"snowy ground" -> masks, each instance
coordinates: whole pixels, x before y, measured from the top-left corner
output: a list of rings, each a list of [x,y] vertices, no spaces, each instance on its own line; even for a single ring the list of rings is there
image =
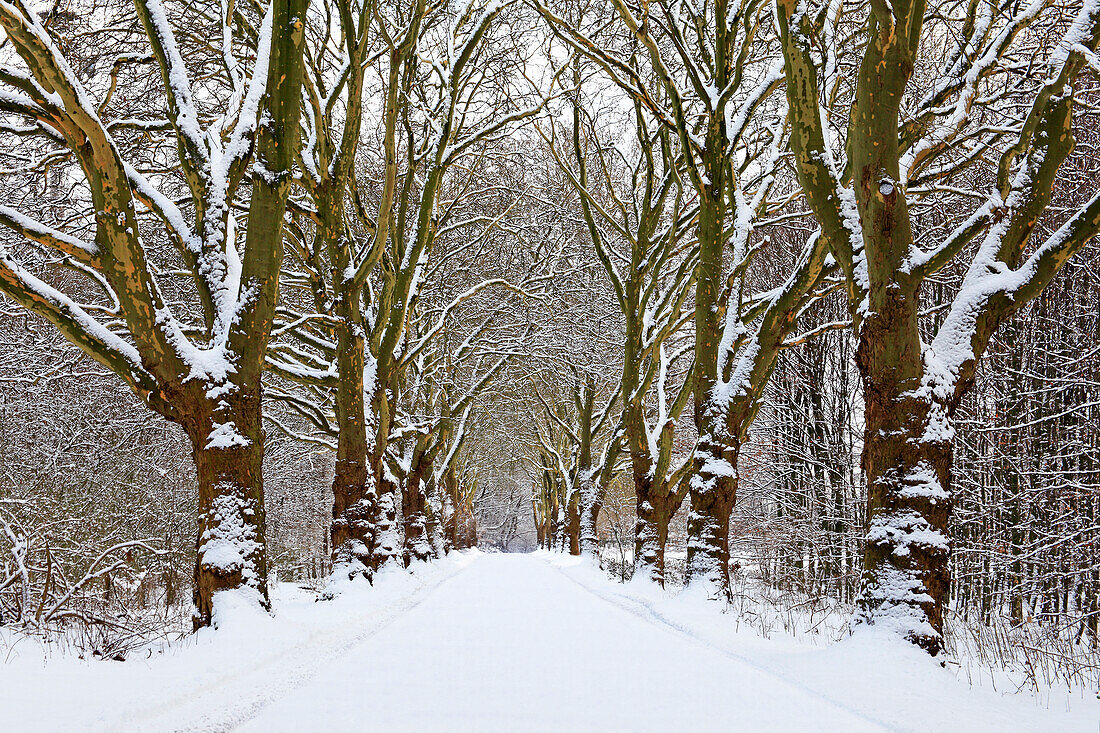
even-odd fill
[[[55,656],[48,660],[27,640],[8,648],[0,640],[0,728],[21,731],[160,731],[165,730],[318,731],[713,731],[1100,731],[1100,704],[1092,694],[1040,700],[1026,694],[1008,695],[970,686],[921,653],[892,638],[866,633],[830,646],[807,646],[789,638],[764,640],[697,598],[669,597],[649,586],[612,584],[596,568],[560,555],[485,555],[469,552],[420,568],[414,575],[395,571],[371,588],[350,588],[332,602],[319,602],[285,584],[276,595],[274,619],[247,609],[223,609],[219,627],[143,660],[87,662]]]

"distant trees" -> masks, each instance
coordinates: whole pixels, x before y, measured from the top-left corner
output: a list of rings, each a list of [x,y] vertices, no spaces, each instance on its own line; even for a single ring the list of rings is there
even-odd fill
[[[690,502],[687,582],[703,584],[713,597],[729,596],[729,518],[736,500],[738,455],[757,412],[778,351],[824,273],[825,243],[815,236],[790,271],[759,276],[752,265],[768,242],[751,237],[758,218],[783,207],[782,183],[775,170],[784,143],[784,116],[774,99],[783,77],[774,39],[768,29],[771,13],[760,3],[717,0],[700,4],[672,1],[637,7],[625,2],[613,2],[606,18],[596,14],[586,17],[567,3],[560,10],[539,4],[540,11],[564,45],[589,59],[637,105],[638,138],[651,137],[650,123],[663,129],[665,146],[676,140],[676,176],[691,193],[695,260],[693,282],[695,336],[692,391],[697,439],[688,487]]]
[[[181,430],[163,421],[148,419],[147,409],[111,372],[83,358],[51,329],[21,313],[16,317],[0,317],[0,332],[11,335],[0,343],[0,460],[0,623],[45,630],[73,629],[72,636],[92,655],[118,658],[146,634],[157,633],[191,606],[189,575],[193,572],[197,497],[188,441]]]
[[[615,421],[613,408],[620,396],[617,386],[608,399],[600,394],[599,386],[592,375],[574,373],[572,382],[565,385],[568,390],[561,401],[548,401],[536,387],[536,394],[542,406],[541,423],[537,428],[538,452],[537,472],[540,483],[534,499],[536,523],[548,548],[558,546],[572,554],[598,557],[597,523],[604,491],[616,473],[622,445],[621,434]]]
[[[454,433],[476,391],[446,407],[449,412],[429,422],[401,423],[402,399],[411,380],[431,378],[432,390],[440,387],[435,376],[480,353],[483,342],[495,335],[488,321],[471,325],[468,341],[450,344],[455,354],[431,354],[431,374],[416,374],[417,365],[452,327],[455,311],[486,288],[512,286],[500,277],[475,283],[435,311],[417,312],[443,265],[490,234],[509,209],[471,206],[466,197],[493,190],[494,182],[485,182],[482,165],[498,156],[486,143],[538,109],[524,106],[521,88],[513,86],[521,59],[488,57],[488,39],[502,6],[455,16],[449,8],[416,1],[382,9],[368,2],[353,11],[344,3],[333,3],[330,14],[341,17],[339,37],[322,28],[310,53],[301,184],[311,197],[292,236],[295,265],[285,273],[286,287],[295,292],[280,315],[279,340],[267,364],[280,377],[301,384],[307,392],[279,393],[286,403],[336,440],[337,460],[334,479],[333,558],[341,573],[371,576],[379,566],[395,558],[426,557],[420,537],[424,504],[421,488],[438,451],[448,443],[438,432]],[[378,116],[370,150],[361,142],[363,118]],[[364,84],[379,92],[381,110],[364,109]],[[420,448],[399,445],[408,430],[421,435]],[[454,252],[436,250],[437,241],[456,244]],[[485,368],[480,390],[499,366]],[[428,405],[439,402],[435,394],[419,395]],[[390,448],[410,454],[391,458]],[[405,470],[391,471],[391,459]]]
[[[980,624],[995,623],[1000,616],[1011,625],[1037,624],[1052,630],[1061,629],[1068,642],[1096,638],[1100,621],[1098,570],[1100,563],[1093,540],[1100,475],[1096,411],[1100,401],[1097,353],[1097,279],[1086,274],[1098,264],[1095,242],[1025,310],[1024,316],[1006,325],[993,341],[976,375],[974,388],[958,409],[952,570],[955,602],[960,613]]]
[[[635,569],[663,584],[664,558],[669,523],[686,496],[690,457],[674,455],[676,424],[691,397],[691,346],[674,340],[691,319],[685,308],[696,266],[697,250],[688,234],[696,211],[686,204],[676,158],[679,142],[667,128],[654,122],[639,101],[633,100],[633,137],[630,146],[611,146],[605,138],[616,126],[605,121],[597,127],[596,116],[582,101],[584,92],[579,63],[575,62],[571,130],[551,128],[547,135],[551,153],[577,193],[579,209],[590,243],[607,277],[622,317],[620,425],[607,450],[628,452],[636,502]],[[618,457],[609,455],[603,459],[605,472]],[[609,117],[613,101],[598,112]],[[592,514],[589,531],[595,531],[596,516]],[[657,413],[650,428],[651,406]]]
[[[1010,626],[1042,628],[1068,645],[1098,636],[1098,566],[1093,531],[1100,478],[1097,408],[1100,401],[1100,352],[1097,348],[1100,249],[1095,238],[1068,261],[1048,287],[995,334],[975,375],[975,384],[960,405],[955,422],[958,435],[954,470],[955,498],[952,569],[954,602],[960,613],[982,624],[996,624],[1000,615]],[[1052,211],[1072,212],[1086,205],[1095,190],[1097,127],[1095,109],[1083,104],[1077,112],[1076,146],[1061,168],[1050,206]],[[1095,76],[1076,80],[1075,95],[1086,103],[1096,96]],[[1050,216],[1038,225],[1045,234],[1058,226],[1060,217]]]
[[[848,331],[830,330],[782,352],[751,444],[753,470],[746,487],[746,502],[737,513],[737,520],[759,525],[748,532],[748,561],[757,563],[766,582],[778,588],[805,593],[813,597],[828,596],[845,603],[854,601],[862,568],[861,539],[865,522],[865,494],[858,464],[862,435],[858,376],[853,362],[854,342]],[[804,325],[809,329],[844,320],[844,305],[833,299],[808,313]]]
[[[950,514],[951,417],[971,385],[978,362],[996,328],[1044,288],[1067,258],[1097,232],[1096,199],[1088,199],[1057,229],[1031,245],[1032,233],[1048,210],[1058,171],[1073,146],[1075,81],[1090,59],[1098,26],[1091,6],[1067,9],[1039,4],[1017,9],[978,7],[925,20],[924,5],[869,4],[855,17],[842,8],[778,3],[776,15],[756,4],[716,2],[700,4],[666,3],[638,7],[620,2],[602,11],[570,3],[537,6],[564,46],[589,61],[634,103],[640,139],[650,134],[650,119],[678,139],[675,170],[693,191],[696,247],[693,389],[698,440],[690,492],[688,581],[728,588],[728,519],[735,500],[740,446],[746,443],[772,369],[801,312],[831,288],[831,272],[838,272],[846,290],[864,396],[863,466],[870,490],[859,621],[888,623],[934,654],[941,648],[943,610],[949,594],[948,518]],[[778,214],[800,195],[820,226],[785,275],[753,269],[769,241],[753,234],[758,217]],[[927,279],[961,259],[969,263],[960,284],[934,295],[946,310],[921,341],[921,300]],[[585,178],[585,154],[578,150],[575,180],[587,209],[600,207]],[[949,72],[938,78],[923,78],[923,54],[946,55]],[[1017,58],[1047,64],[1036,82],[1017,79]],[[1036,26],[1062,40],[1040,49]],[[839,70],[857,61],[863,65],[853,84]],[[997,183],[991,190],[974,179],[984,169]],[[592,232],[598,255],[606,260],[599,231]],[[816,492],[823,475],[795,492]],[[786,104],[777,106],[772,91],[784,88]],[[791,177],[783,169],[788,148],[794,165]],[[823,435],[809,438],[809,447],[827,443]]]

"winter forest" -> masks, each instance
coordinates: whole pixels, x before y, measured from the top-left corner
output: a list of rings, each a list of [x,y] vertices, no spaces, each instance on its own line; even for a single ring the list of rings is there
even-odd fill
[[[1073,0],[0,0],[0,730],[513,731],[560,730],[1096,731],[1100,721],[1100,79],[1100,1]]]

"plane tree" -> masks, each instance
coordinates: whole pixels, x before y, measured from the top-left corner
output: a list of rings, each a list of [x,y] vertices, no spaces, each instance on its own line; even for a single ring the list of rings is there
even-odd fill
[[[267,606],[267,562],[264,538],[262,388],[260,376],[276,308],[284,215],[298,142],[306,0],[274,0],[265,6],[189,5],[138,0],[134,4],[137,22],[104,29],[103,41],[118,53],[107,63],[89,64],[24,1],[0,2],[0,23],[14,52],[0,67],[0,112],[7,120],[0,133],[21,163],[4,176],[54,174],[69,187],[63,207],[38,207],[31,196],[0,206],[0,222],[12,233],[0,247],[0,292],[52,323],[70,341],[121,378],[151,409],[181,426],[190,438],[199,486],[199,528],[194,579],[195,627],[211,623],[217,592],[244,588],[255,602]],[[147,77],[150,65],[155,70],[144,105],[134,108],[123,88],[136,79]],[[214,30],[212,43],[200,47],[183,30],[196,22]],[[65,267],[38,268],[42,257]]]
[[[647,136],[650,120],[676,140],[677,169],[695,211],[691,235],[698,250],[693,273],[694,329],[692,384],[693,418],[697,435],[688,482],[689,497],[687,583],[701,585],[712,598],[729,599],[729,524],[737,493],[739,456],[757,414],[778,353],[796,326],[799,314],[817,299],[829,270],[824,238],[812,235],[793,259],[771,255],[774,242],[756,231],[791,206],[798,194],[790,176],[781,175],[779,165],[785,153],[786,105],[780,93],[784,74],[771,9],[757,0],[663,1],[641,4],[614,0],[604,14],[563,3],[548,5],[534,0],[542,16],[567,49],[586,58],[645,112],[635,117]],[[767,268],[777,262],[789,262],[786,268]]]
[[[535,112],[516,83],[524,58],[492,53],[498,19],[508,4],[471,4],[457,11],[449,6],[411,0],[400,4],[365,5],[355,13],[341,9],[342,34],[322,37],[310,60],[301,185],[307,194],[291,237],[293,262],[283,277],[294,294],[280,314],[279,341],[271,348],[267,366],[275,375],[303,386],[306,392],[282,390],[280,396],[315,426],[335,435],[337,459],[334,481],[333,559],[341,574],[371,576],[378,567],[400,555],[400,487],[386,465],[387,448],[396,429],[399,399],[410,365],[458,307],[489,287],[511,287],[504,278],[487,278],[455,297],[432,328],[424,324],[418,337],[416,304],[435,273],[456,253],[440,251],[436,244],[460,233],[469,237],[454,249],[465,253],[481,244],[509,209],[471,212],[466,203],[487,196],[494,186],[479,174],[494,142]],[[361,117],[374,114],[377,125],[371,145],[362,145]],[[363,90],[369,82],[381,104],[377,111],[363,106]]]
[[[862,379],[865,423],[862,465],[868,485],[868,521],[857,623],[887,625],[934,655],[942,650],[944,617],[948,602],[954,432],[951,418],[973,384],[978,365],[996,329],[1042,291],[1062,267],[1100,228],[1100,197],[1093,182],[1087,203],[1067,214],[1049,207],[1063,164],[1073,149],[1078,109],[1075,80],[1093,63],[1100,36],[1100,9],[1093,2],[1070,6],[1040,1],[1025,4],[889,2],[882,0],[852,6],[779,0],[776,5],[785,64],[792,133],[790,140],[804,194],[846,282],[848,308],[857,340],[856,363]],[[962,273],[954,292],[930,285],[948,269]],[[860,66],[854,84],[842,70],[849,63]],[[933,322],[921,317],[931,305],[939,311]]]

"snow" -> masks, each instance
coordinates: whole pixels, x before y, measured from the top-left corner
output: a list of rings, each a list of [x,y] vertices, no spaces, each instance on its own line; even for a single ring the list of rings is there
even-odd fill
[[[239,433],[233,421],[229,421],[225,423],[214,423],[214,427],[208,437],[208,442],[205,447],[207,449],[227,449],[235,447],[248,447],[252,442],[247,438]]]
[[[147,654],[133,654],[127,663],[79,659],[58,655],[47,657],[33,639],[11,637],[0,627],[0,679],[0,710],[4,711],[4,729],[32,733],[39,731],[103,731],[228,730],[245,721],[276,697],[288,694],[323,668],[382,629],[425,597],[430,591],[474,560],[476,554],[451,556],[412,575],[400,571],[384,575],[373,588],[362,581],[344,583],[336,600],[317,603],[315,595],[288,584],[277,584],[272,591],[274,617],[265,613],[255,603],[238,603],[232,594],[219,594],[214,609],[219,628],[203,630],[170,648],[150,648]],[[57,704],[62,689],[64,704]]]
[[[145,375],[144,368],[141,362],[140,356],[135,348],[93,317],[82,306],[65,294],[21,267],[19,263],[10,256],[6,248],[0,247],[0,271],[6,270],[30,292],[51,305],[81,327],[90,339],[98,343],[103,351],[109,351],[122,357],[127,363],[133,375]]]
[[[872,730],[860,716],[777,680],[766,679],[721,654],[686,640],[594,595],[536,557],[493,555],[484,557],[378,635],[322,672],[294,695],[279,700],[242,727],[241,731],[354,730],[362,725],[366,710],[373,729],[391,731],[719,730],[735,720],[746,729],[766,729],[778,710],[791,729],[807,729],[825,722],[843,730]]]
[[[45,655],[33,640],[0,637],[0,707],[9,730],[31,731],[113,731],[206,730],[271,731],[625,731],[629,730],[756,731],[1095,731],[1100,704],[1086,696],[1038,700],[1026,694],[1007,695],[969,685],[922,652],[878,628],[866,628],[836,644],[818,647],[795,637],[762,638],[715,605],[691,595],[671,595],[646,582],[614,583],[587,561],[557,554],[487,555],[472,550],[406,571],[394,569],[381,573],[373,587],[360,580],[342,581],[335,599],[318,603],[314,594],[283,583],[273,590],[274,616],[229,594],[216,600],[217,629],[207,629],[170,648],[151,649],[123,663]]]
[[[899,492],[900,497],[909,499],[916,498],[928,498],[933,505],[942,500],[946,500],[950,498],[949,494],[943,487],[931,466],[925,461],[921,461],[916,468],[912,469],[903,479],[901,488]]]
[[[940,550],[947,552],[949,545],[947,538],[918,513],[897,511],[898,512],[881,512],[872,518],[866,537],[868,543],[893,545],[893,553],[898,556],[908,556],[910,552],[909,546],[914,545],[925,548],[930,551]]]
[[[737,477],[737,471],[728,460],[715,457],[708,454],[698,454],[705,459],[699,470],[700,476],[725,477]]]
[[[207,528],[203,533],[199,554],[203,565],[227,573],[240,571],[244,579],[251,584],[258,585],[259,579],[252,561],[258,556],[262,547],[256,536],[256,527],[245,518],[255,516],[255,501],[249,497],[241,497],[228,491],[215,496],[207,518]]]
[[[85,262],[93,262],[99,255],[98,248],[96,244],[83,241],[66,233],[48,226],[25,216],[17,210],[7,206],[0,205],[0,219],[6,219],[35,238],[44,238],[56,241],[64,251],[77,257]]]

